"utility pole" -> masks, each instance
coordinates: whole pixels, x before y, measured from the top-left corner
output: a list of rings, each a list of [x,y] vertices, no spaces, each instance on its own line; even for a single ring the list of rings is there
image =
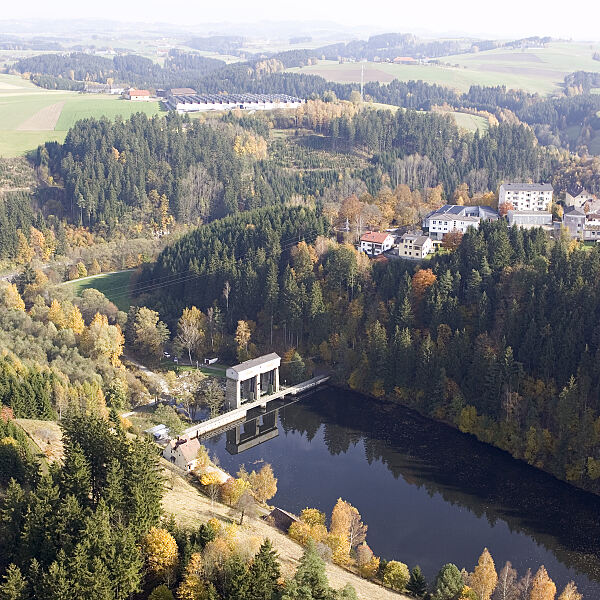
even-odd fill
[[[361,101],[364,102],[364,64],[365,63],[361,64],[361,80],[360,89]]]

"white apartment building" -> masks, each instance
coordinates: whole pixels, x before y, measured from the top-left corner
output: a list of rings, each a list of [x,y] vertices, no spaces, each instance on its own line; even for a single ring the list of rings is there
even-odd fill
[[[498,213],[490,207],[484,206],[445,205],[439,209],[430,213],[424,217],[421,225],[429,230],[429,236],[433,239],[441,240],[444,235],[452,231],[459,231],[464,234],[469,227],[479,228],[480,220],[498,220]]]
[[[360,250],[370,255],[375,256],[392,248],[394,244],[394,236],[386,232],[377,232],[367,231],[360,239]]]
[[[548,211],[552,202],[553,192],[553,187],[549,184],[510,183],[500,185],[499,196],[499,207],[507,203],[510,204],[515,211]]]

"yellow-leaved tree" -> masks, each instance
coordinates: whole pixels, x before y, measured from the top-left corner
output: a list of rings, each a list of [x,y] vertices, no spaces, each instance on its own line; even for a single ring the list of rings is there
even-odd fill
[[[174,582],[176,574],[176,570],[178,562],[178,549],[176,541],[170,533],[164,529],[153,527],[146,535],[143,540],[142,546],[146,561],[148,570],[152,577],[158,580],[164,581],[169,586]]]
[[[5,281],[0,281],[0,305],[8,309],[14,309],[24,311],[25,309],[25,304],[18,291],[16,285]]]
[[[204,571],[204,566],[201,553],[193,553],[187,566],[182,580],[177,590],[177,596],[178,600],[195,600],[214,597],[214,588],[210,582],[206,582],[203,575]]]
[[[81,313],[77,306],[71,305],[66,315],[66,328],[72,329],[75,334],[80,335],[84,332],[85,328],[85,323]]]
[[[577,587],[573,581],[570,581],[567,585],[557,600],[582,600],[583,596],[578,592]]]
[[[50,306],[47,316],[48,321],[54,323],[58,329],[63,329],[66,325],[66,318],[62,307],[60,303],[57,299],[53,299]]]
[[[556,586],[552,580],[550,579],[544,566],[542,565],[537,572],[533,579],[529,600],[554,600],[556,593]]]
[[[263,504],[268,500],[274,497],[277,492],[277,479],[274,475],[272,468],[270,464],[265,464],[258,472],[252,471],[249,476],[250,488],[257,502]]]
[[[124,337],[120,328],[118,325],[108,325],[108,318],[100,313],[97,313],[87,329],[82,333],[81,347],[82,351],[92,358],[106,357],[113,366],[119,366],[124,344]]]
[[[493,559],[487,548],[484,548],[477,565],[469,579],[469,584],[481,600],[489,600],[498,582],[498,578]]]

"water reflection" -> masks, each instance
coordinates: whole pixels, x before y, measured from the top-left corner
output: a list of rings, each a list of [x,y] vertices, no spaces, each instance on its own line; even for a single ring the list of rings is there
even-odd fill
[[[226,449],[230,454],[235,455],[248,450],[274,438],[278,436],[279,432],[277,424],[279,410],[275,409],[265,415],[251,419],[240,425],[226,432]]]
[[[442,563],[452,561],[471,570],[483,546],[489,546],[499,568],[509,559],[520,572],[544,564],[560,587],[573,577],[587,598],[600,598],[600,498],[581,492],[457,431],[428,420],[404,408],[377,402],[355,394],[328,389],[316,393],[298,403],[278,409],[282,435],[277,437],[277,411],[270,412],[275,418],[254,415],[250,422],[227,433],[226,455],[222,443],[210,439],[209,443],[225,468],[235,471],[242,462],[270,461],[279,479],[279,491],[273,503],[296,512],[309,505],[330,511],[338,495],[357,505],[369,527],[368,541],[376,552],[388,558],[398,558],[413,565],[419,562],[431,578]]]

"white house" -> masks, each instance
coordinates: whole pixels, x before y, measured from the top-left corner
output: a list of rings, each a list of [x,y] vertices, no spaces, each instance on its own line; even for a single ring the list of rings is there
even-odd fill
[[[470,227],[478,228],[481,220],[498,220],[498,213],[490,207],[481,206],[445,205],[440,208],[426,215],[422,222],[422,227],[429,229],[429,236],[433,239],[441,240],[444,235],[452,231],[459,231],[463,233]]]
[[[125,98],[131,101],[148,101],[151,99],[149,90],[140,90],[131,88],[124,93]]]
[[[190,471],[194,470],[197,464],[197,456],[200,448],[200,444],[197,438],[185,439],[187,438],[180,438],[175,440],[171,440],[163,450],[163,457],[182,469],[186,471]]]
[[[398,247],[398,252],[399,256],[409,258],[423,258],[430,254],[434,251],[433,243],[430,237],[417,233],[405,233],[402,237]]]
[[[379,232],[367,231],[360,239],[360,250],[370,255],[376,256],[392,248],[394,244],[394,236],[386,232]]]
[[[515,183],[507,183],[500,186],[499,195],[499,208],[506,204],[512,205],[510,210],[521,211],[548,211],[552,202],[553,192],[553,187],[549,184]]]
[[[579,209],[583,209],[588,202],[591,204],[597,199],[596,196],[588,192],[584,188],[580,193],[573,196],[568,192],[566,192],[565,197],[565,206],[573,206]]]

